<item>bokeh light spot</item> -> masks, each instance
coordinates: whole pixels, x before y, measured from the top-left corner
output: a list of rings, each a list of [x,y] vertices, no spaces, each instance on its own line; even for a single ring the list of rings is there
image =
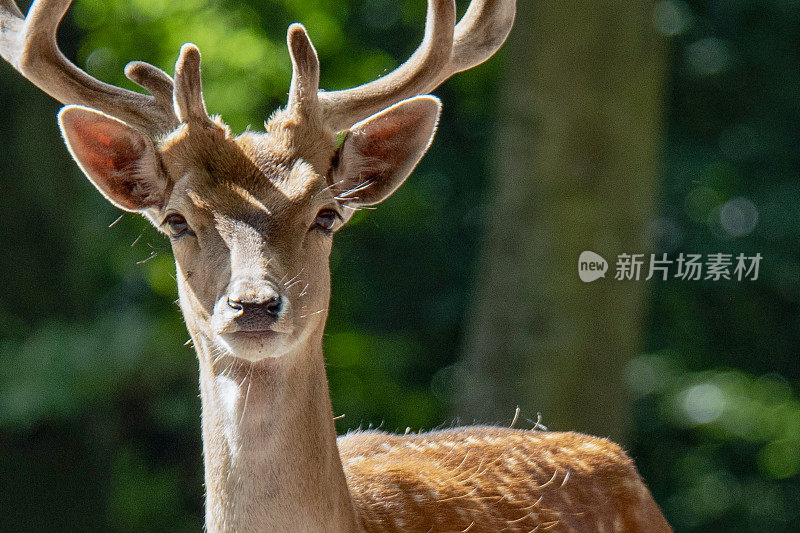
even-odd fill
[[[686,31],[692,23],[692,14],[691,9],[685,2],[674,0],[664,0],[656,3],[653,9],[653,22],[654,26],[659,33],[668,36],[676,36]]]
[[[730,235],[734,237],[740,237],[745,236],[751,233],[755,227],[758,221],[758,210],[754,204],[748,199],[744,197],[736,197],[726,202],[722,207],[719,213],[719,222],[723,229]]]
[[[691,423],[696,424],[708,424],[718,419],[724,410],[725,404],[725,398],[722,390],[714,384],[704,383],[692,386],[682,394],[681,404],[685,414]]]
[[[731,55],[728,44],[721,39],[714,37],[707,37],[699,40],[693,43],[686,48],[685,56],[689,67],[693,73],[699,76],[706,76],[718,74],[727,68],[731,60]]]

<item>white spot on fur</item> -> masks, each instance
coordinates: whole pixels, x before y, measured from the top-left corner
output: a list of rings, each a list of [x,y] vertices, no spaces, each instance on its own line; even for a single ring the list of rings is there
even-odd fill
[[[595,443],[593,442],[587,442],[583,444],[584,451],[585,450],[595,452],[599,452],[601,451],[601,447]]]
[[[236,406],[241,392],[238,383],[233,379],[227,376],[221,375],[215,378],[216,388],[222,407],[226,419],[224,425],[225,437],[228,443],[231,453],[235,457],[238,453],[238,434],[236,430]]]
[[[217,390],[224,410],[227,416],[231,419],[234,417],[235,413],[236,404],[239,398],[240,393],[238,383],[233,379],[224,375],[220,375],[216,377]]]
[[[573,465],[582,470],[588,470],[589,468],[588,464],[586,463],[580,459],[576,459],[573,461]]]
[[[366,458],[362,455],[360,455],[348,459],[347,461],[347,465],[349,466],[363,462]]]

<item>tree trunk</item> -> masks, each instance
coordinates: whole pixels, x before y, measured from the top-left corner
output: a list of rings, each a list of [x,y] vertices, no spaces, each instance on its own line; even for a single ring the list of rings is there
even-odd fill
[[[473,308],[467,326],[456,411],[463,419],[495,422],[509,420],[518,404],[526,417],[535,418],[538,411],[550,429],[572,429],[624,440],[628,423],[628,401],[622,366],[639,350],[645,306],[645,282],[613,280],[617,253],[648,253],[650,245],[645,229],[652,218],[661,122],[664,75],[663,45],[652,26],[652,4],[645,2],[599,1],[560,2],[552,1],[518,2],[518,18],[507,47],[499,105],[494,169],[486,234],[475,283]],[[610,263],[606,279],[582,283],[577,274],[578,257],[583,250],[598,252]]]

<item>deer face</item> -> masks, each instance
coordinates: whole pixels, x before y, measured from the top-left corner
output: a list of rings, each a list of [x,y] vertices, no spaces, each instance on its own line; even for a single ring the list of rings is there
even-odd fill
[[[190,328],[210,338],[220,350],[245,358],[279,357],[288,351],[324,321],[329,293],[329,272],[327,264],[334,232],[341,227],[345,208],[335,198],[336,192],[327,180],[333,149],[332,140],[320,134],[328,149],[318,152],[328,157],[304,157],[292,154],[267,134],[250,134],[230,139],[220,130],[186,135],[160,153],[173,185],[168,198],[153,220],[170,239],[176,262],[181,306]],[[195,152],[195,157],[187,157],[186,148]]]
[[[213,121],[183,125],[159,143],[117,119],[87,108],[71,106],[60,112],[60,124],[70,151],[91,181],[115,206],[142,213],[169,238],[176,262],[181,307],[192,335],[202,335],[218,352],[253,361],[285,355],[325,323],[330,291],[329,256],[334,235],[360,206],[377,204],[400,186],[425,152],[434,134],[440,103],[433,97],[417,97],[398,104],[350,128],[339,148],[334,133],[287,110],[276,113],[264,133],[249,132],[234,138],[223,124]]]

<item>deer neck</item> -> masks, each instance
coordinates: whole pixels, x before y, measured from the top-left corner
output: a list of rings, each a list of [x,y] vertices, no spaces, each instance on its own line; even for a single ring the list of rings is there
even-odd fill
[[[322,350],[321,331],[296,350],[279,358],[250,363],[243,360],[218,361],[211,365],[214,354],[209,341],[201,334],[192,334],[200,361],[200,378],[206,494],[206,526],[212,532],[286,531],[357,531],[356,516],[340,461]]]

